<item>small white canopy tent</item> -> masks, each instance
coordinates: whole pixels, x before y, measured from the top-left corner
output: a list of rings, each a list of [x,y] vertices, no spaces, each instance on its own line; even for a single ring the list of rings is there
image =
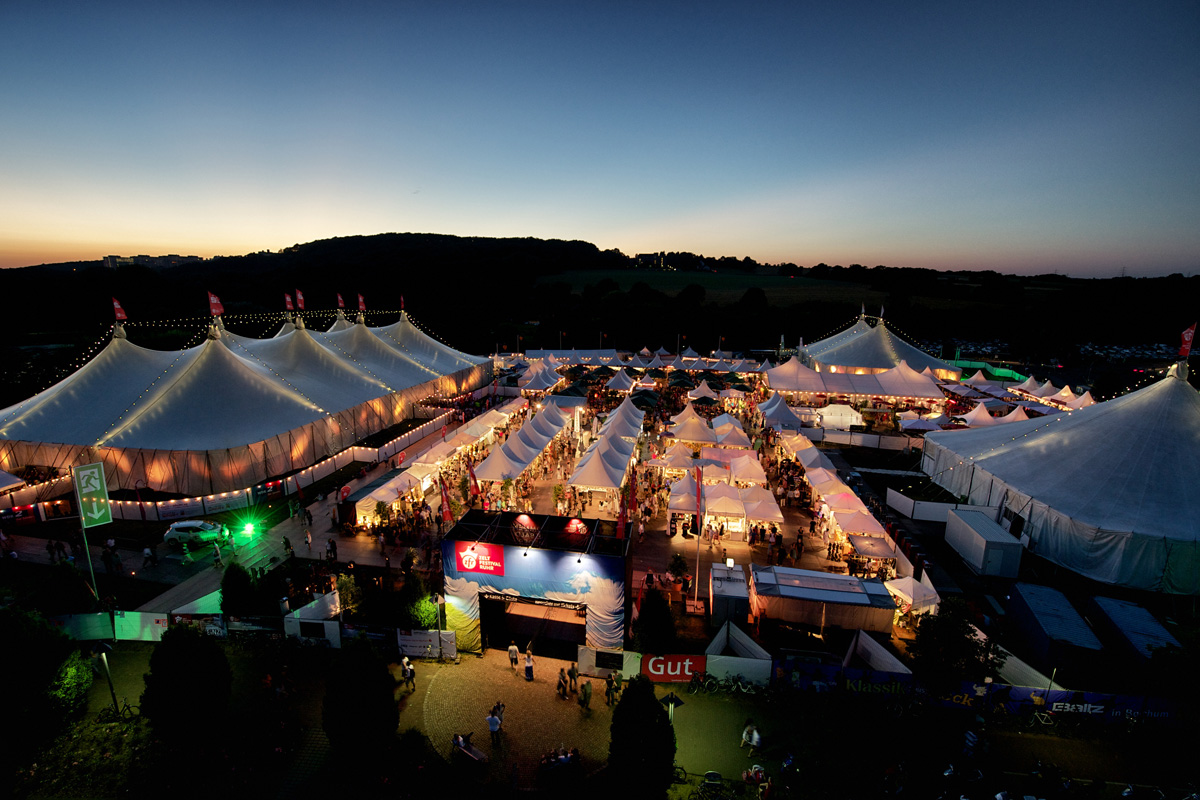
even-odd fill
[[[841,404],[832,404],[819,409],[823,428],[830,429],[846,430],[853,426],[860,426],[864,424],[863,415],[850,406]]]
[[[936,590],[911,577],[903,577],[888,581],[884,584],[889,592],[898,600],[901,613],[908,613],[921,614],[925,613],[936,614],[940,601],[940,597]]]

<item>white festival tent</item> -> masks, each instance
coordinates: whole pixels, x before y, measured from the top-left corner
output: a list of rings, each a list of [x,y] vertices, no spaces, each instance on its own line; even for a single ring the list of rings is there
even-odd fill
[[[707,381],[702,381],[697,388],[688,392],[688,399],[697,399],[701,398],[718,399],[718,394],[708,386]]]
[[[1000,420],[992,417],[988,412],[983,402],[977,402],[975,406],[968,412],[957,417],[964,423],[971,427],[986,427],[1001,424]]]
[[[609,381],[605,385],[608,389],[620,392],[627,392],[631,391],[634,385],[633,379],[622,369],[617,371]]]
[[[1097,404],[1091,395],[1090,391],[1086,391],[1071,401],[1065,401],[1064,404],[1073,409],[1079,409],[1088,407]]]
[[[935,589],[920,582],[911,577],[903,577],[884,582],[885,586],[892,595],[900,601],[899,608],[901,613],[907,613],[920,614],[925,613],[936,614],[940,603],[940,597]]]
[[[1027,393],[1031,393],[1040,388],[1040,384],[1032,375],[1023,382],[1010,388]]]
[[[704,444],[715,444],[717,440],[717,435],[700,417],[696,416],[677,423],[668,431],[668,435],[684,442],[694,442]]]
[[[971,504],[1001,506],[1004,516],[1022,519],[1021,540],[1041,557],[1097,581],[1132,588],[1178,594],[1200,595],[1200,493],[1194,490],[1200,482],[1200,397],[1175,365],[1166,378],[1122,397],[1075,411],[989,428],[927,434],[922,469],[954,495],[968,495]]]
[[[407,419],[415,403],[434,393],[455,394],[487,384],[491,380],[492,360],[457,353],[422,334],[403,316],[393,329],[411,343],[429,339],[428,351],[445,353],[446,373],[429,369],[359,325],[332,334],[307,331],[300,316],[292,332],[262,341],[222,331],[214,324],[203,344],[181,351],[153,351],[128,342],[122,325],[114,325],[113,338],[92,360],[53,387],[0,412],[0,468],[13,470],[29,464],[61,468],[102,460],[110,488],[144,487],[191,496],[243,489],[279,475],[301,470],[348,448],[356,441]]]
[[[1020,422],[1030,419],[1024,407],[1019,405],[1013,408],[1009,413],[996,420],[1001,423]]]
[[[694,419],[703,422],[705,421],[695,410],[691,403],[687,402],[680,413],[671,417],[672,424],[680,424]]]
[[[794,408],[788,405],[781,394],[774,392],[767,400],[759,404],[758,409],[763,416],[763,425],[778,431],[784,429],[797,430],[804,426],[807,418],[809,427],[815,427],[819,420],[818,412],[805,408]]]
[[[842,404],[831,404],[820,409],[822,426],[827,429],[847,430],[852,426],[862,426],[864,422],[862,414],[850,406]]]
[[[811,343],[803,349],[810,364],[818,365],[822,374],[835,366],[838,372],[865,370],[885,370],[906,363],[919,372],[929,367],[938,377],[957,380],[961,375],[961,370],[915,347],[892,333],[881,318],[873,327],[861,316],[852,327],[833,336]]]

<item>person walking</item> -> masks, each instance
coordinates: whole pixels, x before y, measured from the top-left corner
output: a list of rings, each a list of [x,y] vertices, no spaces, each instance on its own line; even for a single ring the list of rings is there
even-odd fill
[[[496,710],[494,707],[488,714],[484,720],[487,722],[492,744],[500,744],[500,736],[502,721],[496,714]]]
[[[142,569],[146,569],[151,563],[152,557],[152,551],[150,546],[146,546],[143,551],[143,556]]]
[[[219,568],[223,568],[223,562],[222,557],[218,543],[214,541],[212,546],[214,557],[214,567]]]
[[[606,705],[612,705],[615,694],[615,681],[611,672],[606,678],[605,684],[605,699]]]
[[[181,563],[188,564],[195,563],[191,555],[189,546],[187,542],[182,542],[182,558]]]
[[[310,530],[306,529],[305,532],[305,540],[307,549],[310,553],[312,549],[312,535]]]
[[[565,668],[560,668],[557,681],[556,690],[561,699],[566,699],[568,695],[568,681]]]
[[[572,662],[567,672],[567,674],[569,681],[569,691],[573,693],[577,692],[577,682],[579,674],[576,662]]]
[[[508,648],[508,655],[513,673],[516,674],[520,653],[519,649],[515,644],[515,640],[510,640],[510,644]]]
[[[592,693],[592,684],[590,680],[584,680],[581,685],[578,700],[578,702],[582,710],[586,711],[590,710],[590,704]]]
[[[531,683],[534,679],[534,674],[533,670],[534,666],[534,661],[531,649],[527,649],[525,653],[525,680]]]

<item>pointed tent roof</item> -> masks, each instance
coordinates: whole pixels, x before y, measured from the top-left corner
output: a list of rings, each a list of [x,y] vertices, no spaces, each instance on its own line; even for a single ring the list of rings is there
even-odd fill
[[[334,355],[372,376],[393,386],[410,386],[427,381],[441,374],[412,360],[386,344],[366,326],[354,325],[347,329],[332,333],[309,332],[311,336]]]
[[[660,346],[655,352],[656,355],[662,356],[671,355],[670,351],[666,350],[664,347]]]
[[[317,405],[303,398],[265,368],[237,357],[216,338],[208,338],[184,370],[171,370],[100,442],[107,446],[165,450],[207,450],[236,447],[265,440],[281,432],[301,427],[325,416]],[[213,387],[218,387],[224,402],[214,402]]]
[[[958,416],[963,422],[971,427],[985,427],[1000,424],[998,420],[992,417],[988,412],[983,402],[977,402],[973,408],[967,413]]]
[[[657,353],[645,365],[645,369],[661,369],[667,366]]]
[[[695,410],[690,402],[686,402],[682,412],[671,417],[672,424],[680,424],[688,421],[692,419],[696,419],[703,422],[703,418]]]
[[[725,483],[718,483],[704,486],[704,505],[706,514],[735,517],[745,516],[745,508],[738,489]]]
[[[1200,493],[1193,491],[1200,479],[1200,394],[1183,379],[1175,366],[1166,378],[1125,396],[1073,412],[990,428],[938,433],[927,435],[925,465],[935,480],[954,493],[999,497],[1007,490],[1010,504],[1026,516],[1025,532],[1037,542],[1039,555],[1102,582],[1177,593],[1200,594]],[[972,463],[975,469],[948,469],[962,462]]]
[[[767,382],[770,387],[777,391],[816,393],[826,393],[826,386],[821,374],[801,363],[798,357],[793,357],[782,364],[766,371]]]
[[[681,356],[688,359],[695,359],[699,358],[699,354],[697,353],[689,346],[685,348]]]
[[[759,365],[756,371],[761,373],[766,372],[773,368],[773,366],[769,359],[764,359],[761,365]]]
[[[1065,404],[1074,409],[1079,409],[1088,407],[1096,404],[1096,402],[1091,395],[1089,391],[1085,391],[1083,394],[1070,401],[1065,401]]]
[[[620,370],[605,384],[606,388],[616,391],[627,392],[633,388],[634,382],[624,370]]]
[[[1008,413],[997,420],[1002,423],[1019,422],[1030,419],[1023,406],[1017,405]]]
[[[1025,381],[1012,388],[1023,391],[1027,393],[1032,393],[1042,385],[1031,374]]]
[[[751,453],[730,460],[730,475],[732,480],[741,481],[745,483],[767,484],[767,477],[757,457]]]
[[[1040,398],[1048,397],[1058,393],[1059,389],[1048,379],[1047,381],[1035,390],[1030,392],[1031,395]]]
[[[366,374],[352,363],[340,358],[316,341],[307,329],[301,328],[289,336],[269,339],[254,339],[230,333],[223,334],[221,340],[235,355],[268,366],[275,372],[287,376],[287,381],[299,392],[327,410],[342,410],[394,392],[385,381]]]
[[[962,383],[975,386],[984,385],[989,383],[988,379],[984,376],[982,370],[978,370],[974,375],[962,381]]]
[[[345,316],[343,309],[339,308],[336,312],[335,320],[326,332],[335,332],[349,328],[352,324]]]
[[[1061,403],[1069,405],[1073,401],[1074,401],[1078,398],[1073,391],[1067,386],[1048,398]]]
[[[688,399],[694,399],[703,398],[716,399],[719,395],[709,387],[707,381],[701,381],[700,385],[695,389],[688,392]]]
[[[881,318],[872,328],[864,319],[859,319],[850,329],[834,336],[808,345],[806,351],[811,359],[822,364],[872,369],[889,368],[898,365],[902,360],[918,371],[927,368],[958,374],[959,369],[915,347],[892,333]]]
[[[547,369],[543,369],[536,372],[521,388],[528,391],[548,391],[558,384],[561,378],[555,370]]]
[[[901,360],[899,364],[895,367],[873,376],[878,382],[881,390],[885,396],[939,399],[945,397],[935,380],[921,374],[910,368],[906,362]]]
[[[290,315],[285,315],[285,320],[284,322],[274,335],[274,337],[282,337],[292,332],[297,328]]]
[[[717,439],[715,432],[698,416],[689,418],[677,423],[669,430],[669,435],[681,441],[705,443],[716,443]]]
[[[380,339],[401,352],[404,356],[438,374],[449,374],[464,368],[483,363],[489,359],[468,355],[440,342],[426,334],[413,324],[407,312],[402,311],[400,318],[397,322],[385,327],[371,329]]]

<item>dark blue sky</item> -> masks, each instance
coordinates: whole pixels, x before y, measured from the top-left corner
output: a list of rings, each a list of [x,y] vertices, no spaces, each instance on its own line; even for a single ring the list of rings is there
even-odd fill
[[[632,253],[667,249],[800,263],[854,263],[1101,275],[1200,271],[1200,3],[782,3],[778,4],[376,3],[6,3],[0,9],[0,266],[136,253],[238,254],[331,236],[396,231],[583,239]]]

